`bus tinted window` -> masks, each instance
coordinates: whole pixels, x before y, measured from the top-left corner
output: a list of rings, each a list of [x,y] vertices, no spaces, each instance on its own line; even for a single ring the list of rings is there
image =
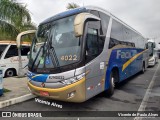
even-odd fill
[[[87,35],[86,51],[87,56],[97,56],[98,54],[98,33],[96,29],[88,28]]]
[[[114,20],[113,19],[112,25],[111,34],[111,38],[121,41],[125,40],[124,39],[123,34],[123,28],[122,24],[121,24],[118,22]]]
[[[8,45],[0,45],[0,59],[1,57],[3,52],[7,46]]]
[[[107,31],[110,18],[109,16],[101,12],[99,12],[101,20],[102,28],[103,34],[106,35]]]
[[[9,49],[6,54],[5,59],[8,58],[16,56],[18,56],[18,50],[16,45],[11,45]]]
[[[28,46],[22,46],[21,49],[21,55],[23,56],[27,56],[28,52],[30,51],[30,47]]]
[[[137,33],[129,28],[113,19],[111,33],[111,39],[109,44],[109,48],[111,48],[115,46],[116,45],[118,44],[115,44],[115,40],[117,41],[121,41],[118,43],[122,45],[126,45],[128,46],[140,48],[144,49],[145,47],[145,41],[144,41],[145,39]]]

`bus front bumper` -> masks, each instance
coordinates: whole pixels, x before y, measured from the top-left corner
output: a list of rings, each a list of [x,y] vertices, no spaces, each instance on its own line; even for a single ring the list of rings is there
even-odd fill
[[[71,102],[84,102],[86,100],[85,93],[86,93],[85,90],[85,78],[83,78],[83,79],[77,82],[67,86],[60,88],[55,89],[47,88],[39,87],[35,86],[29,82],[28,81],[28,86],[31,92],[34,94],[38,96],[40,96],[56,100]]]

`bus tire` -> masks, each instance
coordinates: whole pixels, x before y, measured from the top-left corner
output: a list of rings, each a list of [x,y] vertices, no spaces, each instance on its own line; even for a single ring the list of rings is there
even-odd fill
[[[141,73],[144,74],[145,70],[145,64],[144,62],[142,68]]]
[[[16,75],[16,73],[15,69],[7,69],[5,73],[5,77],[14,77],[12,76]]]
[[[105,91],[106,98],[107,97],[111,97],[114,93],[115,81],[115,77],[113,73],[114,72],[111,72],[110,77],[109,85],[109,89]]]

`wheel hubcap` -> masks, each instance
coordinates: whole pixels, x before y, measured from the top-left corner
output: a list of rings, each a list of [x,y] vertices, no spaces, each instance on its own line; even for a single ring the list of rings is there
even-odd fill
[[[111,80],[113,88],[114,86],[115,88],[114,78],[112,76]]]
[[[8,71],[8,76],[13,76],[13,72],[12,71]]]

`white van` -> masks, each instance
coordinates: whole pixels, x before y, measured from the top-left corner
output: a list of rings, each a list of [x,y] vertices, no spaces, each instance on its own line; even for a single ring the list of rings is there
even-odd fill
[[[0,41],[0,68],[4,69],[3,70],[3,77],[10,77],[14,76],[18,74],[19,65],[18,50],[16,43],[16,41]],[[27,55],[27,54],[30,50],[30,43],[28,42],[23,42],[21,46],[22,63],[22,68],[23,66],[24,71],[26,71],[28,62]]]

